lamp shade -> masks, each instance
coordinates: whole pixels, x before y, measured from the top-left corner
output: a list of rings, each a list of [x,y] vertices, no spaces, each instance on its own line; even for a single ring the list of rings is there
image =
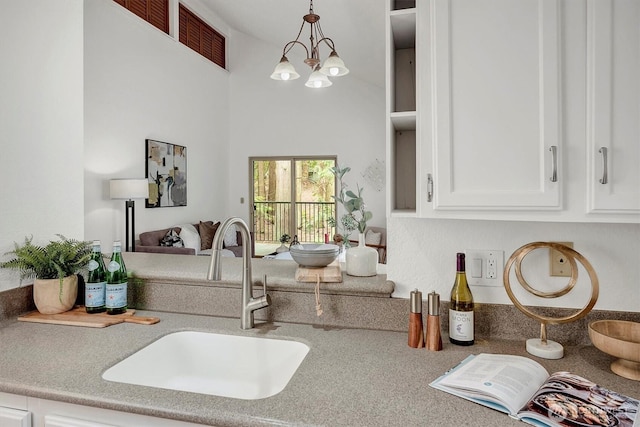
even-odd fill
[[[328,78],[327,76],[323,74],[319,71],[318,67],[316,71],[312,72],[308,80],[305,84],[306,87],[315,88],[322,88],[331,86],[332,82]]]
[[[325,61],[320,71],[321,73],[330,77],[336,77],[345,75],[349,73],[349,71],[342,60],[335,51],[332,51],[329,57]]]
[[[284,55],[276,66],[273,73],[270,77],[275,80],[293,80],[299,78],[300,76],[296,71],[292,64],[288,60]]]
[[[128,200],[133,199],[141,199],[149,197],[148,183],[147,179],[112,179],[110,182],[110,199],[124,199]]]

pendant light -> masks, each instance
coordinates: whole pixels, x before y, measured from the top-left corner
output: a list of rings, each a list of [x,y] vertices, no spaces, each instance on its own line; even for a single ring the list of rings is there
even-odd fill
[[[320,88],[332,86],[332,82],[328,79],[327,75],[323,73],[319,66],[316,66],[315,72],[314,70],[305,84],[306,87],[315,88]]]
[[[348,74],[349,72],[341,58],[337,54],[334,43],[332,39],[324,36],[319,21],[321,17],[313,12],[313,0],[310,0],[309,14],[303,16],[303,21],[296,39],[284,44],[283,53],[280,61],[276,66],[270,77],[275,80],[293,80],[300,77],[293,66],[285,55],[296,45],[302,46],[306,52],[306,59],[303,61],[312,68],[312,73],[304,86],[314,88],[330,87],[332,83],[327,77],[338,77]],[[304,29],[306,23],[310,25],[310,47],[299,41],[299,39]],[[332,52],[320,67],[320,46],[323,42]]]

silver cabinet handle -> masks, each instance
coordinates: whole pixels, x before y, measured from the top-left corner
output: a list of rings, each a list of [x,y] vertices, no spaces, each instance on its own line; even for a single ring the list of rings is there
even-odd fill
[[[557,154],[557,146],[552,146],[548,149],[550,150],[552,154],[552,176],[550,177],[550,181],[553,182],[557,182],[557,171],[558,167]]]
[[[607,158],[608,151],[607,147],[601,147],[598,152],[602,154],[603,164],[603,171],[602,178],[598,181],[602,184],[607,184],[608,182],[608,156]]]
[[[427,201],[430,202],[432,201],[433,197],[433,181],[432,176],[431,174],[427,174]]]

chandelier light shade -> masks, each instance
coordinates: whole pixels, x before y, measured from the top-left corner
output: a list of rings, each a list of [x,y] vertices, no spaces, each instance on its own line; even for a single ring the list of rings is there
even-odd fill
[[[320,70],[321,73],[327,76],[334,77],[342,76],[348,74],[349,72],[345,65],[343,61],[337,54],[334,50],[323,64],[322,68]]]
[[[283,52],[280,62],[276,66],[270,77],[275,80],[293,80],[300,77],[293,66],[288,60],[286,55],[294,46],[299,45],[305,49],[306,53],[305,63],[310,66],[312,73],[304,86],[315,88],[330,87],[332,83],[327,77],[337,77],[346,75],[350,72],[342,60],[338,55],[335,49],[335,44],[331,38],[324,36],[319,22],[320,16],[315,14],[313,10],[313,0],[310,0],[309,13],[303,16],[303,21],[297,36],[295,40],[290,41],[284,45]],[[329,57],[320,66],[320,45],[325,44],[331,51]],[[306,24],[309,24],[310,38],[309,48],[299,40],[302,34]]]
[[[272,79],[277,80],[293,80],[299,78],[300,76],[296,71],[292,64],[287,60],[286,56],[282,56],[280,63],[276,67],[271,77]]]
[[[332,82],[328,78],[322,71],[318,66],[315,71],[313,71],[308,80],[305,84],[306,87],[315,88],[320,88],[332,86]]]

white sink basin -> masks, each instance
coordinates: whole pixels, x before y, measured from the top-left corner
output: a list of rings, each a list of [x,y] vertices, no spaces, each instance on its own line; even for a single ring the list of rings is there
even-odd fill
[[[309,351],[309,346],[295,341],[229,335],[189,331],[183,331],[167,335],[148,345],[105,371],[101,377],[106,380],[117,382],[249,400],[270,397],[282,391],[288,383]]]

